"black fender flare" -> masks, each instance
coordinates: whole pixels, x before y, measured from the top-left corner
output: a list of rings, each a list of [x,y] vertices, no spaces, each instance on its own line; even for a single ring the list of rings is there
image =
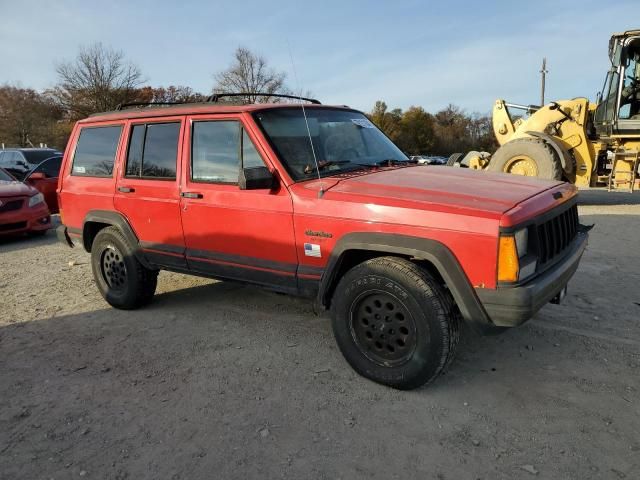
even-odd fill
[[[553,136],[543,132],[527,131],[525,133],[533,137],[541,139],[548,143],[552,147],[559,157],[564,173],[568,176],[572,176],[575,172],[575,164],[573,159],[569,152],[559,144]]]
[[[362,232],[364,233],[349,233],[340,238],[333,249],[320,282],[317,300],[319,306],[326,309],[330,302],[329,295],[337,283],[336,275],[339,270],[344,254],[350,250],[370,251],[383,254],[407,256],[413,258],[430,262],[437,270],[444,280],[461,312],[463,319],[482,332],[489,333],[494,326],[486,312],[460,264],[449,248],[441,242],[431,239],[393,234]]]
[[[87,225],[91,223],[99,223],[106,224],[117,227],[123,233],[130,245],[134,246],[136,258],[147,268],[151,267],[140,249],[140,245],[139,240],[133,229],[126,218],[121,214],[117,212],[105,210],[90,210],[85,217],[82,228],[82,240],[84,248],[87,252],[91,252],[91,245],[89,244],[87,232]]]

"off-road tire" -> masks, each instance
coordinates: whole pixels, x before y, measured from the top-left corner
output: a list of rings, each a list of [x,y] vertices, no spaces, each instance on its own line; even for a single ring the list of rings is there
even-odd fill
[[[118,228],[113,226],[102,229],[96,236],[92,244],[91,253],[91,264],[95,282],[103,298],[113,307],[126,310],[135,309],[148,304],[152,299],[156,289],[158,272],[144,267],[135,256],[134,247],[130,245],[126,238]],[[105,260],[105,256],[110,256],[111,262]]]
[[[545,140],[534,138],[523,138],[513,140],[501,146],[492,157],[488,166],[487,170],[495,172],[505,172],[508,164],[512,159],[521,155],[525,155],[535,161],[538,172],[537,178],[552,180],[561,180],[563,175],[563,171],[560,159],[554,149]]]
[[[454,153],[449,156],[449,157],[447,161],[446,166],[450,167],[455,166],[457,162],[458,163],[464,158],[465,154],[463,153]]]
[[[357,373],[376,382],[403,390],[416,388],[432,381],[442,373],[453,359],[459,339],[460,325],[460,315],[449,293],[423,268],[405,259],[394,257],[379,257],[364,262],[350,269],[338,283],[332,301],[331,309],[333,330],[338,346],[347,361]],[[413,345],[413,350],[397,351],[398,360],[383,360],[380,355],[395,355],[385,348],[401,345],[394,333],[399,336],[402,328],[416,337],[406,336],[403,348]],[[391,298],[389,306],[382,300],[382,307],[376,311],[375,299]],[[404,311],[402,322],[395,315]],[[377,338],[392,332],[383,339]],[[374,299],[370,306],[369,299]]]

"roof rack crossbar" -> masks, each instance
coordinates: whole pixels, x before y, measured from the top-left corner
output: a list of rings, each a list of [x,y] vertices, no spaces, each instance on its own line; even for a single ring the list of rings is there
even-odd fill
[[[308,102],[312,104],[322,104],[319,100],[311,98],[302,97],[298,96],[285,94],[267,93],[258,93],[248,92],[246,93],[217,93],[207,97],[206,101],[215,103],[219,101],[220,98],[229,97],[246,97],[250,96],[255,97],[264,97],[268,98],[271,97],[284,98],[298,100],[303,100]]]

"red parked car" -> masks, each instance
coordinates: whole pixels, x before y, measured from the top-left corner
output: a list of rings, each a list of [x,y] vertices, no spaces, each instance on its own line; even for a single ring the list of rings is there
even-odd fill
[[[44,235],[51,226],[50,212],[45,201],[44,195],[35,188],[18,181],[5,170],[0,167],[0,235],[27,233]]]
[[[34,187],[43,194],[51,214],[55,214],[59,212],[57,193],[58,178],[62,160],[62,155],[57,155],[46,159],[25,175],[24,183]]]
[[[261,285],[273,290],[316,299],[319,306],[331,310],[333,330],[339,347],[352,367],[364,377],[398,388],[413,388],[435,379],[451,361],[458,341],[461,319],[485,332],[494,332],[526,322],[547,302],[561,299],[585,249],[588,234],[577,219],[577,189],[568,183],[469,170],[420,166],[410,160],[360,112],[346,107],[323,106],[313,99],[309,105],[219,103],[216,95],[207,102],[159,107],[147,106],[95,115],[76,124],[65,153],[58,190],[63,224],[57,231],[60,239],[71,246],[80,244],[90,255],[96,285],[106,301],[116,308],[133,309],[152,301],[159,269]]]

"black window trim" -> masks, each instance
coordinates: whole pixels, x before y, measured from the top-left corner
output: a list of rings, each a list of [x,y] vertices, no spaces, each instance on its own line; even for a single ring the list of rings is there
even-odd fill
[[[189,174],[189,181],[193,183],[223,185],[239,185],[239,181],[231,182],[227,182],[208,180],[200,180],[194,179],[193,158],[194,124],[197,123],[224,122],[235,122],[238,126],[238,175],[239,173],[240,163],[243,159],[243,132],[247,131],[247,134],[251,143],[258,154],[264,165],[268,168],[267,163],[264,157],[260,152],[241,119],[237,118],[214,118],[212,119],[207,118],[203,119],[191,119],[190,131]]]
[[[182,141],[183,118],[181,118],[174,120],[163,119],[155,122],[144,121],[138,122],[130,122],[127,143],[128,141],[126,156],[124,160],[123,173],[122,177],[131,180],[153,180],[169,182],[178,182],[179,174],[178,166],[180,162],[179,158],[181,141]],[[144,160],[144,154],[148,127],[149,125],[170,124],[174,124],[176,123],[180,124],[180,129],[178,136],[176,155],[176,173],[175,177],[166,177],[144,176],[142,175]],[[134,126],[139,126],[143,125],[145,126],[142,147],[140,170],[140,175],[133,176],[127,175],[127,168],[132,134]]]
[[[72,176],[94,178],[114,178],[116,171],[117,162],[122,140],[122,134],[126,123],[122,122],[120,123],[112,123],[86,126],[81,126],[76,140],[75,141],[73,155],[71,159],[70,170],[69,175]],[[114,163],[111,175],[98,175],[76,174],[75,175],[73,170],[77,148],[82,131],[97,128],[107,128],[109,127],[120,127],[120,135],[117,144],[114,159]]]

